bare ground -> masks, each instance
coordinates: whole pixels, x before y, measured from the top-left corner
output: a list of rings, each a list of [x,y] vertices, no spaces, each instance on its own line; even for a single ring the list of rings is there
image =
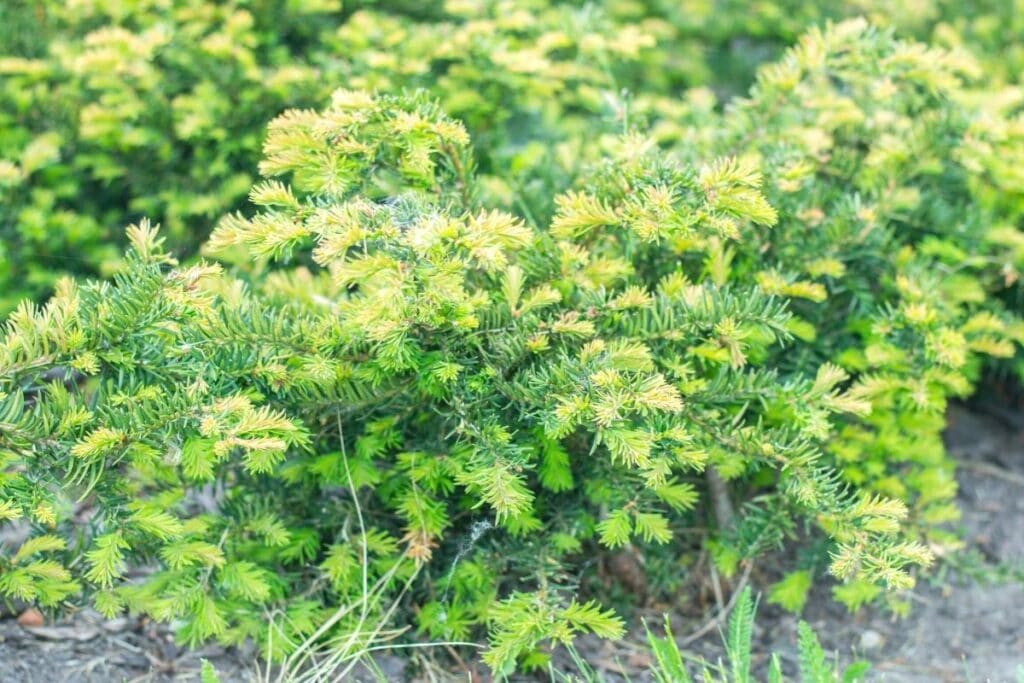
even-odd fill
[[[911,616],[897,622],[882,610],[865,609],[853,617],[831,599],[827,585],[814,590],[803,616],[817,631],[825,648],[844,663],[860,657],[873,662],[869,680],[893,683],[1014,683],[1024,680],[1024,430],[1014,417],[1001,419],[956,408],[950,410],[949,448],[961,465],[958,471],[963,535],[968,546],[964,558],[946,565],[915,589]],[[213,661],[224,681],[248,681],[256,665],[251,652],[213,648],[191,653],[178,647],[165,629],[144,621],[123,618],[109,623],[85,611],[65,621],[34,629],[23,628],[11,617],[0,620],[0,683],[100,683],[197,680],[201,657]],[[590,662],[613,680],[625,672],[635,682],[647,680],[644,671],[648,662],[638,633],[618,644],[589,642],[581,648]],[[779,651],[788,674],[795,673],[796,618],[771,607],[761,608],[755,631],[757,652]],[[705,636],[687,645],[686,651],[715,660],[723,655],[717,629],[711,628]],[[403,674],[402,661],[388,657],[380,662],[385,679],[415,681],[421,677]],[[676,614],[673,619],[678,636],[687,634],[705,623],[703,616]],[[756,589],[764,587],[756,573],[752,581]],[[660,622],[660,615],[649,614],[649,621]],[[467,681],[466,672],[456,680]]]

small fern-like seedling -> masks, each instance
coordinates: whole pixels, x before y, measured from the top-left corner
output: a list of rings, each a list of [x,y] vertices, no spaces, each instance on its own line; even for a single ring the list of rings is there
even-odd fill
[[[734,606],[729,618],[726,640],[726,651],[732,683],[749,683],[750,677],[753,628],[757,605],[753,598],[751,588],[748,586],[743,589]]]

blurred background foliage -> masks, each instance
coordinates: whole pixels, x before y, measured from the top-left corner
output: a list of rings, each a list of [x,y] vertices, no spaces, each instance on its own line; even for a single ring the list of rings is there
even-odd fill
[[[646,123],[663,144],[693,144],[696,127],[684,122],[720,107],[750,86],[757,65],[777,58],[810,24],[862,14],[878,25],[892,25],[899,35],[974,51],[986,72],[986,83],[1014,85],[1024,65],[1022,0],[963,3],[946,0],[853,1],[611,0],[584,3],[543,0],[436,1],[240,0],[212,3],[202,0],[9,0],[0,5],[0,312],[11,310],[22,297],[44,298],[62,273],[107,275],[119,267],[124,226],[145,216],[161,224],[177,255],[193,254],[219,216],[242,207],[252,181],[266,122],[286,108],[320,106],[336,86],[391,92],[427,86],[449,114],[465,122],[478,150],[477,165],[493,198],[541,221],[550,216],[553,192],[567,186],[595,147],[589,144],[600,130]],[[1004,94],[1004,106],[1019,106],[1019,92]]]

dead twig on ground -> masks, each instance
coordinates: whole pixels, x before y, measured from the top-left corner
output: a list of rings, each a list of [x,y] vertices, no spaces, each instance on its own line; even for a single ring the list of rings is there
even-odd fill
[[[748,582],[754,563],[747,561],[739,580],[736,585],[728,602],[718,613],[707,621],[699,628],[679,641],[679,646],[684,647],[698,640],[715,628],[723,623],[735,605],[736,601]]]

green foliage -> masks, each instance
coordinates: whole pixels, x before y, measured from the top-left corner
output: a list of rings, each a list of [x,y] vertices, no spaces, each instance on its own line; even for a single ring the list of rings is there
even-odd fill
[[[684,89],[707,85],[720,93],[741,94],[752,81],[756,65],[776,57],[812,23],[862,14],[910,35],[950,47],[965,46],[986,57],[986,72],[1001,81],[1016,81],[1024,56],[1014,39],[1021,27],[1019,1],[963,4],[939,0],[820,2],[810,0],[750,3],[698,0],[669,4],[612,0],[585,4],[547,0],[501,0],[416,3],[261,0],[148,0],[130,3],[8,0],[0,10],[0,312],[11,311],[21,298],[48,295],[62,273],[109,275],[120,266],[120,227],[146,217],[161,224],[175,254],[193,254],[219,215],[244,208],[266,122],[287,108],[319,106],[337,86],[394,93],[425,87],[474,135],[482,191],[497,205],[547,219],[555,192],[595,154],[588,142],[596,132],[647,121],[656,140],[689,144],[711,131],[687,124],[688,116],[710,112],[715,97],[704,87],[679,96]],[[1000,114],[1019,108],[1019,96],[990,98]],[[1014,175],[1016,166],[1006,157],[996,157],[1001,173]]]
[[[564,645],[570,644],[577,633],[592,633],[604,638],[620,638],[624,631],[622,623],[613,613],[603,611],[592,603],[583,604],[572,602],[564,606],[552,607],[542,594],[520,594],[516,593],[490,610],[489,618],[492,622],[491,647],[484,659],[496,673],[505,674],[513,672],[518,656],[535,649],[544,640],[556,641]]]
[[[869,665],[861,660],[855,661],[840,672],[835,666],[828,664],[826,655],[822,648],[814,631],[806,622],[801,621],[798,625],[798,651],[801,680],[813,683],[846,683],[862,679],[869,669]]]
[[[824,415],[850,407],[823,377],[779,381],[754,363],[785,331],[786,309],[755,287],[733,290],[700,279],[701,270],[661,270],[654,225],[669,226],[698,253],[744,227],[769,220],[755,171],[727,161],[696,171],[642,156],[602,181],[631,186],[644,203],[609,189],[607,225],[563,234],[561,226],[595,223],[565,201],[549,235],[532,230],[510,214],[469,205],[468,136],[421,96],[391,99],[340,90],[324,113],[288,112],[271,124],[262,171],[292,182],[264,181],[251,194],[262,210],[252,217],[230,216],[212,233],[211,250],[243,248],[252,258],[304,263],[276,270],[251,292],[213,266],[177,267],[146,224],[130,229],[129,269],[112,282],[65,288],[40,311],[25,305],[8,323],[3,370],[7,384],[5,445],[21,466],[10,471],[7,506],[42,523],[59,524],[64,494],[91,498],[98,511],[84,577],[108,614],[121,605],[161,618],[178,618],[189,643],[215,636],[228,642],[254,635],[259,611],[300,589],[310,557],[323,556],[323,599],[351,600],[368,581],[395,582],[429,559],[444,537],[464,533],[454,520],[489,518],[512,539],[560,532],[574,539],[520,578],[546,586],[586,543],[618,544],[620,533],[648,543],[669,543],[672,519],[694,506],[694,486],[681,479],[713,463],[733,475],[775,466],[783,477],[779,499],[810,519],[826,516],[857,542],[836,549],[866,559],[867,578],[897,583],[907,562],[927,562],[925,549],[888,539],[894,529],[870,523],[901,516],[898,504],[841,495],[816,449],[821,437],[800,419],[782,421],[749,404],[750,391]],[[610,615],[543,590],[480,606],[477,597],[496,593],[498,576],[486,577],[451,608],[495,625],[489,664],[501,671],[544,640],[567,642],[580,629],[612,637],[620,627]],[[378,529],[358,553],[326,540],[349,535],[345,501],[332,495],[332,482],[357,481],[374,495],[365,502]],[[579,488],[551,492],[530,474],[553,439],[563,445]],[[140,584],[119,584],[127,553],[160,558],[164,568]],[[81,381],[37,385],[45,373],[78,368]],[[202,506],[194,495],[211,474],[224,492]],[[566,513],[597,520],[601,508],[619,511],[598,524],[568,526]],[[30,484],[35,477],[58,478],[46,489]],[[277,640],[286,655],[298,631]],[[302,282],[305,295],[292,298],[290,282]]]
[[[754,648],[751,640],[757,605],[748,586],[738,596],[730,617],[724,641],[728,663],[715,663],[684,653],[675,639],[667,615],[665,621],[665,636],[657,636],[645,624],[646,642],[653,662],[647,674],[657,683],[689,683],[694,680],[689,671],[698,672],[701,680],[711,683],[741,683],[758,679],[752,678],[751,664]],[[870,668],[867,662],[857,660],[841,670],[837,664],[830,663],[813,630],[805,621],[798,624],[797,658],[799,671],[796,679],[804,683],[852,683],[863,679]],[[605,679],[588,665],[572,650],[573,658],[579,674],[564,674],[558,679],[570,683],[603,683]],[[779,655],[773,652],[768,661],[765,680],[769,683],[783,683],[789,680],[784,674]]]
[[[207,660],[203,658],[201,666],[200,679],[201,683],[220,683],[220,678],[212,664]]]
[[[769,603],[775,604],[791,612],[798,613],[802,611],[812,584],[812,577],[810,572],[806,570],[797,570],[789,573],[781,580],[772,586],[767,599]]]
[[[726,110],[710,149],[727,152],[766,172],[764,193],[779,215],[773,230],[745,233],[728,252],[729,270],[715,268],[722,283],[753,279],[765,291],[792,299],[790,330],[805,342],[769,361],[781,368],[801,368],[828,360],[818,377],[823,386],[848,386],[847,398],[859,404],[834,425],[827,448],[848,484],[906,502],[911,520],[929,542],[942,546],[951,540],[937,525],[955,519],[955,482],[939,436],[946,401],[972,392],[982,358],[1011,358],[1021,338],[1021,323],[998,299],[1017,278],[1018,267],[1003,230],[1018,234],[1019,211],[1010,201],[997,206],[984,198],[998,194],[993,176],[976,170],[990,165],[991,154],[1013,156],[1020,143],[989,124],[991,111],[967,90],[981,72],[968,54],[905,43],[858,20],[808,32],[777,64],[763,67],[749,96]],[[843,577],[847,567],[864,566],[857,554],[837,554],[832,571]],[[875,529],[890,524],[883,513],[870,523]]]
[[[724,683],[743,683],[751,680],[751,656],[753,649],[751,637],[757,607],[748,586],[738,597],[729,619],[728,630],[725,642],[728,667],[700,662],[703,680]],[[812,628],[804,621],[798,623],[798,637],[797,650],[799,665],[799,680],[805,683],[844,683],[862,680],[869,668],[866,662],[856,661],[840,671],[838,664],[830,664]],[[661,681],[689,681],[684,669],[682,677],[678,676],[682,661],[682,656],[676,643],[671,638],[671,632],[667,631],[666,638],[659,639],[648,632],[648,643],[652,650],[661,653],[656,660],[655,679]],[[785,679],[778,655],[773,653],[769,662],[766,681],[782,683]],[[664,661],[673,662],[667,669],[664,665]]]
[[[566,141],[569,130],[582,136],[592,115],[607,108],[604,94],[643,78],[642,63],[668,26],[617,22],[606,10],[543,2],[452,2],[427,8],[391,2],[381,9],[338,2],[156,0],[128,3],[13,0],[0,9],[0,102],[0,313],[12,310],[21,298],[48,295],[61,273],[110,274],[120,266],[120,227],[145,217],[161,224],[175,252],[194,253],[218,216],[245,206],[266,122],[287,108],[320,105],[338,85],[394,92],[427,86],[484,141],[479,162],[484,173],[502,172],[481,190],[510,199],[515,185],[545,183],[536,168],[548,145]]]
[[[803,22],[832,12],[803,2],[804,12],[673,12],[641,3],[449,2],[442,7],[340,8],[334,3],[170,1],[141,3],[79,2],[2,10],[53,38],[46,49],[16,41],[0,62],[1,284],[13,299],[55,290],[45,304],[22,303],[9,315],[0,344],[0,519],[33,527],[28,541],[0,553],[0,595],[55,606],[86,598],[106,616],[128,611],[175,624],[183,642],[256,642],[287,670],[344,675],[366,652],[398,636],[394,620],[442,642],[491,638],[484,660],[499,674],[544,664],[549,650],[582,633],[618,638],[624,622],[594,597],[593,557],[643,556],[655,592],[699,549],[692,527],[725,573],[802,534],[828,548],[775,585],[767,600],[798,612],[820,567],[839,580],[833,594],[851,609],[914,584],[915,573],[955,541],[941,526],[955,518],[955,481],[940,439],[946,402],[971,393],[986,361],[1013,358],[1024,335],[1014,302],[1021,264],[1024,133],[1016,90],[1003,90],[963,48],[926,47],[859,19],[803,30]],[[713,79],[729,37],[749,34],[796,45],[758,71],[748,95],[718,108],[709,90],[680,88]],[[749,680],[753,600],[741,594],[729,625],[727,681]],[[800,646],[807,680],[834,680],[814,637],[803,629]],[[687,676],[673,641],[650,636],[656,659],[670,681]],[[691,37],[697,25],[718,45],[708,69]],[[99,281],[56,280],[69,249],[74,272],[110,274]],[[973,14],[964,43],[1000,44]],[[109,231],[135,218],[124,257]],[[747,77],[731,73],[717,83],[727,92]]]
[[[651,672],[655,681],[659,683],[690,683],[692,680],[688,673],[684,663],[684,658],[674,637],[668,617],[665,617],[665,635],[661,637],[655,636],[645,624],[647,643],[654,658],[654,662]]]
[[[4,247],[0,256],[0,310],[11,310],[20,298],[48,293],[60,273],[111,273],[120,260],[120,227],[145,215],[160,221],[176,245],[193,251],[214,219],[244,201],[266,120],[285,107],[319,102],[327,93],[315,65],[302,63],[303,43],[317,44],[325,21],[337,16],[340,3],[150,1],[134,3],[86,2],[15,3],[16,23],[3,23],[0,62],[0,198],[0,237]],[[31,46],[22,40],[29,35],[43,39]]]
[[[746,587],[739,596],[731,612],[725,641],[731,679],[737,683],[748,683],[750,679],[752,639],[752,634],[756,605],[753,600],[750,587]]]

